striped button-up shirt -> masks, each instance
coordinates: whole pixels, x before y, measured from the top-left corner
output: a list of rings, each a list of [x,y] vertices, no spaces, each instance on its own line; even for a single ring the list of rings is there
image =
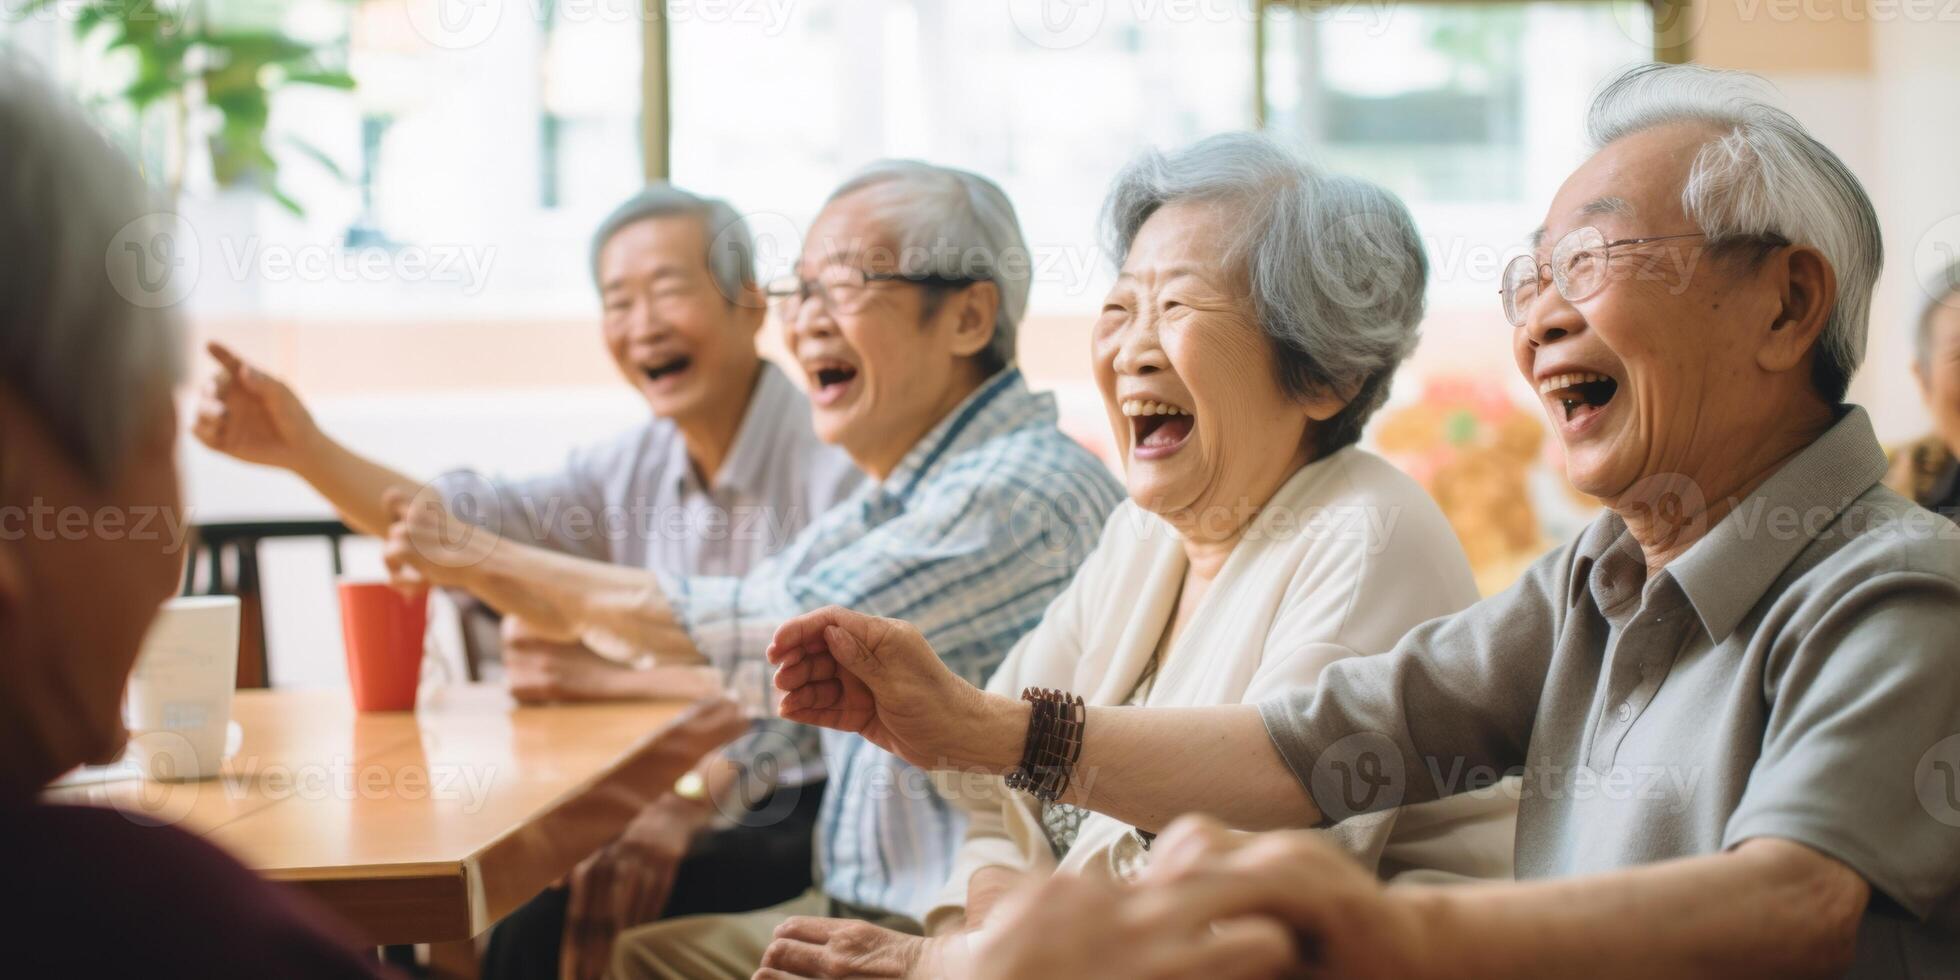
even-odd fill
[[[506,537],[586,558],[674,575],[740,575],[787,545],[817,517],[864,483],[863,475],[840,449],[823,444],[814,433],[809,401],[780,369],[764,361],[727,457],[711,484],[704,484],[694,469],[677,426],[669,419],[651,418],[615,438],[573,450],[562,469],[523,479],[491,479],[466,469],[445,474],[432,483],[452,513]]]
[[[991,378],[920,440],[885,481],[864,487],[821,517],[786,549],[744,577],[671,579],[663,583],[670,602],[700,651],[739,687],[767,687],[766,671],[755,668],[778,624],[793,616],[831,603],[912,622],[951,668],[978,686],[1074,575],[1123,493],[1105,465],[1058,430],[1053,397],[1030,392],[1017,369]],[[820,879],[832,899],[919,917],[948,872],[964,826],[960,810],[936,794],[927,775],[854,735],[822,731],[820,753],[831,778],[819,813],[817,849]]]

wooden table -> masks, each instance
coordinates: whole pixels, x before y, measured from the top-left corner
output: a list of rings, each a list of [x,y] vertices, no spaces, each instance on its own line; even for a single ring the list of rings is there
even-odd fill
[[[468,974],[475,966],[470,941],[615,836],[633,814],[668,788],[705,753],[744,731],[747,722],[730,702],[631,702],[518,708],[500,687],[472,685],[427,691],[417,712],[357,714],[344,691],[240,691],[233,712],[244,733],[240,748],[216,780],[171,784],[133,780],[60,790],[62,798],[114,806],[134,816],[177,824],[216,843],[267,878],[301,887],[378,945],[429,943],[444,974]]]

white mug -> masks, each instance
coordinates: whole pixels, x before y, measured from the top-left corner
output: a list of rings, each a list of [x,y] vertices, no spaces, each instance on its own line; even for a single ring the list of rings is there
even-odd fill
[[[150,778],[170,781],[204,779],[217,776],[232,738],[230,720],[240,636],[240,600],[233,596],[177,597],[165,603],[147,634],[126,688],[123,717],[131,735],[127,756]]]

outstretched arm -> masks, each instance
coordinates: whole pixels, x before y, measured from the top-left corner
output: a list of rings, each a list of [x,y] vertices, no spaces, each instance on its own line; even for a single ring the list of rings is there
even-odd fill
[[[506,614],[519,617],[541,638],[563,642],[581,641],[601,652],[624,660],[649,651],[665,661],[684,663],[701,659],[691,639],[673,615],[652,572],[585,559],[518,542],[453,517],[431,491],[409,496],[391,489],[386,496],[386,508],[395,519],[386,532],[383,556],[396,577],[464,589]]]
[[[386,532],[390,518],[382,497],[391,489],[412,493],[418,484],[413,479],[350,450],[321,431],[300,399],[280,380],[251,364],[224,345],[213,341],[206,346],[220,370],[204,388],[192,432],[206,446],[244,461],[282,468],[299,476],[320,492],[354,529],[377,537]]]
[[[830,607],[785,622],[769,649],[784,719],[857,733],[912,764],[925,768],[1002,774],[1019,764],[1031,714],[1028,703],[980,691],[949,671],[919,633],[907,624]],[[1161,828],[1177,814],[1207,812],[1243,829],[1311,826],[1321,819],[1317,808],[1272,744],[1255,705],[1228,705],[1196,708],[1090,708],[1084,747],[1065,800],[1145,829]]]

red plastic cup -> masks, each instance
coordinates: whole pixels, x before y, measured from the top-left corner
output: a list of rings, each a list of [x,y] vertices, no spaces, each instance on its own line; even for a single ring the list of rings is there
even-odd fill
[[[341,582],[338,587],[348,671],[355,705],[360,712],[413,710],[423,655],[427,615],[427,590],[408,597],[384,582]]]

